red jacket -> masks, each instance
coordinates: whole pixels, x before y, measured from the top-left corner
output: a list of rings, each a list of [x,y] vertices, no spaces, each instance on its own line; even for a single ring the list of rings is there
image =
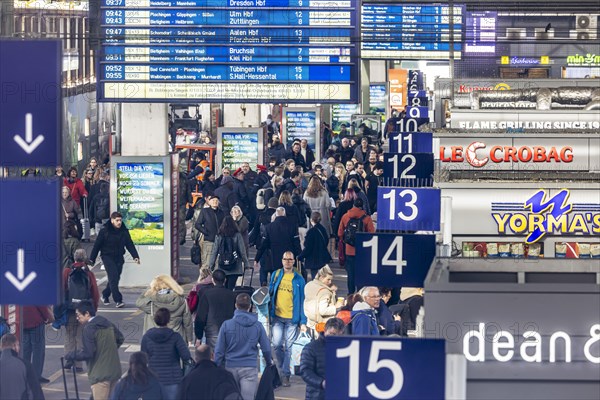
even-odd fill
[[[100,297],[98,288],[96,278],[93,272],[89,268],[87,272],[88,274],[88,278],[91,284],[91,288],[92,302],[95,309],[97,311]],[[68,288],[68,281],[69,275],[71,271],[71,268],[64,268],[63,271],[63,285],[65,293],[67,292]],[[78,267],[84,267],[86,263],[74,263],[73,266],[77,268]]]
[[[46,323],[51,320],[52,316],[49,310],[48,306],[23,306],[23,329],[31,329],[37,327]]]
[[[351,218],[359,218],[364,215],[366,216],[363,221],[364,232],[372,233],[375,232],[375,227],[371,218],[361,209],[356,207],[352,207],[342,218],[338,230],[338,237],[343,238],[345,229],[348,223]],[[345,246],[345,252],[346,256],[355,256],[355,247],[347,244]]]
[[[74,182],[72,183],[69,182],[68,178],[64,178],[63,181],[64,186],[68,186],[71,191],[71,196],[78,205],[81,204],[81,198],[85,196],[86,197],[89,195],[81,179],[75,178]]]

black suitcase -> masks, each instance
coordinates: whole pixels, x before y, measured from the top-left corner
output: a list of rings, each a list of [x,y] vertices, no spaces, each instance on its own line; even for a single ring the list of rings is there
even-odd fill
[[[61,361],[62,373],[64,387],[65,395],[66,400],[70,400],[67,384],[67,380],[65,370],[65,366],[64,357],[61,357],[60,360]],[[74,384],[75,392],[75,396],[76,396],[74,400],[80,400],[77,381],[76,368],[74,362],[70,368],[71,370],[72,368]]]
[[[234,287],[233,291],[236,295],[243,293],[249,294],[250,298],[253,294],[255,290],[252,286],[253,275],[254,273],[254,268],[252,267],[247,267],[249,268],[245,268],[243,273],[242,278],[241,286],[236,286]],[[247,270],[251,271],[249,285],[247,286],[244,285],[244,280],[246,273]]]

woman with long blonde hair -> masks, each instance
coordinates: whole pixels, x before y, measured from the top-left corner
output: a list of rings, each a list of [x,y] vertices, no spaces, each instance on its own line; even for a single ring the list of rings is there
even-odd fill
[[[170,321],[168,326],[176,332],[180,334],[186,342],[192,342],[193,338],[192,319],[191,314],[187,306],[184,290],[171,276],[163,274],[155,277],[151,282],[148,289],[137,299],[136,306],[145,313],[143,334],[149,329],[157,326],[154,320],[154,313],[160,308],[164,308],[168,309],[171,315]]]

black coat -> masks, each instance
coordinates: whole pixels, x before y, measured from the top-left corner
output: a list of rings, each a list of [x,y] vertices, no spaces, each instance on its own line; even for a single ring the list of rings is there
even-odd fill
[[[235,186],[232,182],[233,187],[231,190],[228,185],[229,184],[221,185],[215,190],[214,194],[218,196],[220,201],[220,205],[219,208],[227,215],[228,215],[232,207],[237,204],[239,200],[235,190]]]
[[[322,388],[322,384],[325,379],[325,338],[321,335],[318,339],[307,344],[302,351],[301,359],[300,372],[301,377],[306,383],[306,400],[325,400],[325,390]]]
[[[315,156],[313,150],[308,147],[307,146],[306,152],[305,161],[307,169],[308,170],[312,169],[312,165],[315,160]]]
[[[294,226],[297,232],[299,227],[301,226],[301,221],[306,219],[303,215],[302,217],[300,210],[294,205],[282,205],[286,212],[286,218],[290,224]]]
[[[201,299],[199,299],[198,309],[195,321],[195,333],[198,340],[201,340],[204,332],[208,335],[213,336],[217,336],[220,328],[224,321],[233,318],[235,307],[235,301],[236,295],[230,290],[222,286],[217,286],[212,288],[207,289]]]
[[[352,147],[348,146],[347,148],[342,147],[338,150],[340,154],[340,159],[341,163],[345,165],[347,161],[351,160],[354,156],[354,150]]]
[[[246,213],[249,206],[249,195],[244,182],[243,182],[236,178],[235,177],[233,183],[234,187],[234,191],[236,198],[237,204],[241,207],[243,212]],[[228,209],[230,209],[234,206],[232,206]]]
[[[117,384],[109,400],[137,400],[141,399],[148,400],[160,400],[165,397],[162,386],[156,377],[150,376],[146,385],[136,384],[128,381],[128,378],[121,379]]]
[[[183,378],[180,360],[187,361],[192,359],[187,345],[179,333],[175,332],[170,328],[151,328],[143,335],[141,343],[141,350],[147,354],[149,359],[149,367],[158,377],[161,384],[166,385],[179,384]]]
[[[278,164],[284,161],[286,157],[287,153],[287,151],[285,147],[282,143],[277,143],[279,144],[273,144],[268,151],[269,157],[274,157],[278,160],[277,161]]]
[[[299,152],[300,153],[295,153],[292,151],[287,155],[286,159],[288,160],[290,159],[294,160],[296,166],[302,166],[304,172],[308,171],[307,170],[307,166],[306,161],[303,155]]]
[[[202,186],[202,190],[203,198],[206,198],[208,194],[214,194],[215,191],[217,187],[214,182],[213,182],[209,180],[204,180]]]
[[[339,226],[342,218],[353,206],[353,201],[349,200],[351,201],[343,201],[339,204],[332,222],[332,230],[333,234],[337,235]]]
[[[331,256],[328,250],[328,235],[326,229],[319,223],[308,230],[304,243],[304,249],[299,256],[300,260],[304,260],[305,269],[318,270],[326,264],[332,260]]]
[[[368,182],[367,197],[368,198],[370,211],[373,213],[377,211],[377,190],[380,183],[380,178],[372,173],[367,176],[366,181]]]
[[[249,236],[249,242],[250,246],[256,246],[257,250],[261,246],[262,242],[261,225],[264,225],[265,227],[271,223],[271,216],[275,213],[275,209],[267,208],[261,212],[255,220],[255,222]]]
[[[294,189],[298,187],[295,183],[291,178],[286,178],[278,189],[276,193],[277,198],[279,198],[280,194],[285,190],[287,190],[290,194],[291,195]]]
[[[299,227],[309,228],[308,219],[310,219],[312,212],[311,208],[307,202],[303,198],[301,195],[293,194],[292,199],[294,206],[298,209],[299,217]]]
[[[92,251],[90,255],[90,259],[93,263],[100,252],[102,257],[110,257],[118,260],[122,260],[125,253],[125,249],[127,249],[133,258],[139,258],[139,255],[132,241],[129,231],[123,223],[119,229],[117,229],[113,226],[110,218],[104,225],[104,227],[98,235]]]
[[[242,400],[238,386],[232,374],[226,370],[217,366],[213,361],[207,360],[201,360],[195,366],[182,381],[177,398],[180,400],[213,400],[217,399],[230,400]]]
[[[283,254],[287,251],[292,251],[295,256],[299,255],[301,250],[297,227],[292,226],[286,218],[286,217],[281,216],[278,217],[266,227],[266,235],[255,257],[255,261],[259,261],[267,249],[271,249],[271,257],[273,270],[277,269],[282,267],[282,262]]]
[[[330,197],[335,201],[339,200],[339,194],[340,190],[339,185],[339,179],[334,175],[332,175],[326,179],[326,187]]]
[[[218,229],[222,222],[225,217],[225,213],[220,209],[214,210],[210,207],[206,208],[203,208],[196,222],[195,227],[198,231],[204,234],[204,239],[210,242],[214,242]]]

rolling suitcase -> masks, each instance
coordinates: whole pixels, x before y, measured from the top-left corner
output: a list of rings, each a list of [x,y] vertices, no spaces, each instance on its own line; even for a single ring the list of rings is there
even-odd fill
[[[79,222],[81,222],[82,230],[82,238],[81,240],[85,242],[89,242],[90,240],[90,226],[89,213],[87,201],[87,197],[83,197],[83,214],[84,218]]]
[[[244,293],[248,294],[251,298],[254,293],[255,289],[252,287],[252,283],[254,271],[254,267],[247,267],[249,268],[244,268],[244,273],[243,271],[241,286],[235,286],[233,290],[233,291],[237,297],[238,294]],[[244,281],[245,275],[247,270],[251,271],[249,285],[247,286],[244,285]]]
[[[60,358],[60,362],[61,360],[62,374],[64,387],[65,395],[66,400],[70,400],[67,384],[67,380],[65,370],[64,356]],[[74,363],[73,363],[70,369],[72,370],[73,374],[75,392],[75,396],[76,396],[74,400],[80,400],[77,381],[76,368]]]

